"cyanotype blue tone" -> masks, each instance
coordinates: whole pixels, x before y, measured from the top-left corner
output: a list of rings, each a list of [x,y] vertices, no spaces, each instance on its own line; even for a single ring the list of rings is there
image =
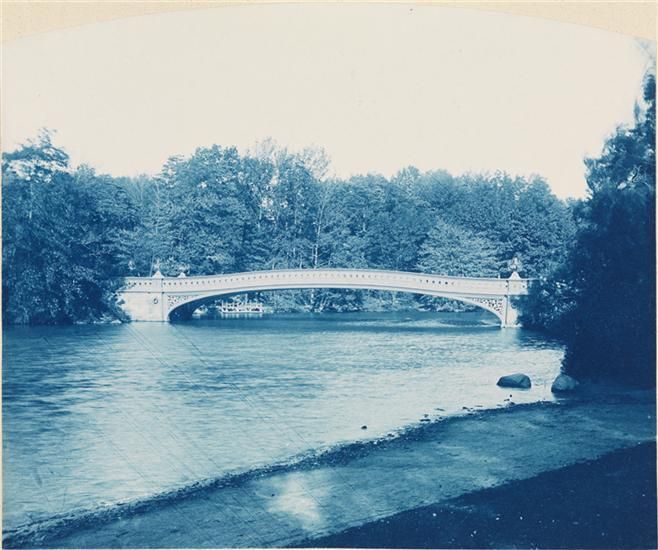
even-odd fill
[[[429,5],[279,4],[189,11],[57,31],[3,45],[2,190],[2,303],[3,547],[14,548],[382,547],[387,548],[656,548],[656,478],[655,43],[573,25]]]

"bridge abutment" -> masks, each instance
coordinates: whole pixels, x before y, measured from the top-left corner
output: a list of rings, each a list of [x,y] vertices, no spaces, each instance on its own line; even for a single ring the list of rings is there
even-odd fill
[[[514,328],[519,327],[518,316],[518,312],[513,306],[511,302],[512,301],[510,297],[504,297],[504,314],[501,320],[501,328]]]
[[[166,311],[166,297],[163,285],[164,278],[145,278],[132,286],[121,291],[119,295],[119,304],[122,309],[129,317],[132,321],[143,321],[164,322],[168,320],[168,311]]]

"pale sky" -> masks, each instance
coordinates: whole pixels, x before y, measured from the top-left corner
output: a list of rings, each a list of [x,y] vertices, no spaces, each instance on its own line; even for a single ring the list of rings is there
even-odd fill
[[[10,42],[3,50],[3,140],[6,151],[36,135],[41,126],[56,130],[55,143],[68,151],[74,164],[84,163],[116,176],[158,172],[169,155],[190,155],[198,146],[235,145],[243,153],[268,136],[294,151],[311,145],[324,148],[332,161],[331,171],[341,177],[374,171],[389,176],[411,164],[422,170],[443,169],[455,174],[501,170],[514,174],[544,176],[558,197],[585,195],[583,156],[599,154],[604,139],[621,123],[630,122],[648,58],[633,38],[585,27],[531,18],[436,6],[382,5],[271,5],[235,6],[132,18],[39,35]]]

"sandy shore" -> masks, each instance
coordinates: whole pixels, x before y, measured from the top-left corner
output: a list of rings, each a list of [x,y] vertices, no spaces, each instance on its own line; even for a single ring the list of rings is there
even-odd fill
[[[549,403],[478,412],[440,422],[425,424],[395,439],[351,445],[291,466],[280,467],[134,506],[121,507],[28,532],[6,534],[5,547],[260,547],[300,545],[326,537],[360,526],[373,528],[373,522],[430,505],[437,507],[446,506],[460,497],[495,487],[513,486],[515,482],[598,458],[616,451],[656,440],[655,400],[653,394],[638,392],[591,394],[557,404]],[[634,476],[643,463],[626,461],[621,475]],[[497,541],[505,546],[526,545],[511,532],[508,538]],[[557,498],[548,484],[535,497],[536,507],[546,495]],[[578,486],[580,477],[567,474],[566,483]],[[451,547],[468,547],[465,541],[456,540]],[[393,546],[412,546],[398,539]],[[589,506],[594,506],[597,498],[593,492]],[[532,508],[532,500],[524,506]]]

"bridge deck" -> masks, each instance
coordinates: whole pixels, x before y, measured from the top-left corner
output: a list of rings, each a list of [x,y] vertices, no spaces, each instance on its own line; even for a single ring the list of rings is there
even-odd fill
[[[139,277],[127,277],[125,291],[143,291],[165,289],[169,292],[192,292],[248,286],[252,287],[267,283],[289,283],[348,284],[352,283],[361,287],[365,281],[388,287],[397,285],[410,286],[419,286],[425,289],[440,289],[450,292],[501,295],[521,295],[527,292],[527,279],[510,279],[442,276],[431,274],[380,270],[312,269],[300,269],[298,270],[275,270],[204,276],[149,278]]]

